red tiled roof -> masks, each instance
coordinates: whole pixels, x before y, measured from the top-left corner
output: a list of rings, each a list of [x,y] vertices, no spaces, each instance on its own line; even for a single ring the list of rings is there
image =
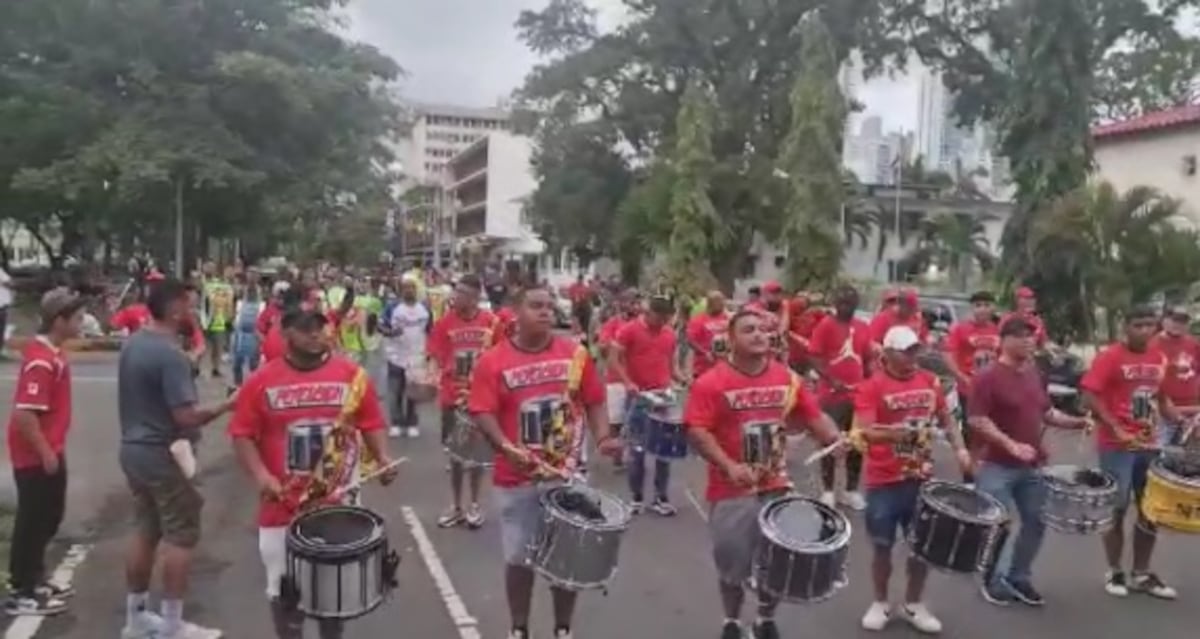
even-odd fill
[[[1151,131],[1193,124],[1200,124],[1200,105],[1187,105],[1145,114],[1128,120],[1105,124],[1093,128],[1091,132],[1094,139],[1098,139],[1145,133]]]

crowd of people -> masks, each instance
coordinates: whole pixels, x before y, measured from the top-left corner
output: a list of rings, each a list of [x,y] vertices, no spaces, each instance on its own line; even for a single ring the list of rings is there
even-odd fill
[[[670,461],[656,457],[648,496],[646,450],[636,442],[651,414],[646,393],[686,391],[681,415],[691,447],[706,465],[712,551],[723,609],[721,639],[742,639],[742,601],[762,537],[757,515],[765,502],[794,489],[788,475],[786,434],[805,432],[839,452],[821,459],[821,503],[862,511],[873,550],[869,568],[873,594],[860,625],[878,631],[897,618],[928,634],[943,628],[924,596],[927,564],[908,558],[902,602],[891,605],[892,544],[912,524],[921,485],[933,477],[933,432],[940,432],[952,450],[963,481],[1007,504],[1020,526],[984,579],[982,597],[995,605],[1043,605],[1032,574],[1045,529],[1041,519],[1044,427],[1095,430],[1100,469],[1118,482],[1117,523],[1142,496],[1149,464],[1162,446],[1187,439],[1200,410],[1199,343],[1188,334],[1186,310],[1128,309],[1123,338],[1099,352],[1080,383],[1087,416],[1054,410],[1033,356],[1048,343],[1033,291],[1019,288],[1014,310],[1002,314],[988,291],[971,296],[972,314],[950,328],[944,341],[931,338],[914,289],[887,291],[871,320],[860,319],[860,292],[847,284],[824,293],[788,293],[774,281],[751,289],[749,299],[734,308],[718,290],[692,302],[582,280],[561,292],[533,282],[516,288],[470,274],[447,281],[419,269],[380,279],[328,268],[271,280],[207,263],[194,283],[151,275],[141,300],[117,313],[112,323],[128,333],[119,363],[120,461],[134,495],[137,525],[127,559],[127,639],[218,637],[221,633],[183,622],[182,608],[203,499],[191,480],[196,468],[191,446],[201,427],[230,412],[228,431],[239,461],[263,497],[257,524],[269,606],[279,639],[300,639],[303,619],[289,603],[284,540],[288,524],[307,507],[347,500],[337,481],[391,465],[388,437],[419,437],[417,401],[437,401],[442,441],[465,422],[496,451],[489,489],[484,467],[449,459],[450,505],[436,521],[442,527],[485,527],[484,491],[493,493],[502,543],[511,639],[530,638],[530,597],[535,580],[528,555],[544,521],[542,496],[549,487],[588,470],[587,450],[598,453],[627,475],[630,510],[672,517]],[[60,346],[80,329],[82,302],[58,288],[42,298],[42,331],[24,352],[8,436],[19,496],[7,610],[13,616],[61,613],[71,592],[49,582],[41,561],[62,517],[66,480],[65,440],[71,421],[69,366]],[[1172,600],[1177,593],[1151,569],[1156,528],[1138,511],[1132,534],[1132,571],[1124,570],[1124,524],[1104,532],[1106,592],[1121,597],[1137,592]],[[749,630],[754,639],[777,639],[776,596],[755,587],[757,614]],[[229,353],[230,397],[202,407],[195,383],[203,368],[221,380]],[[575,592],[552,587],[555,639],[571,638]],[[154,556],[161,557],[164,597],[158,614],[146,609]],[[921,366],[931,353],[942,362],[952,386]],[[571,300],[571,329],[561,331],[559,295]],[[342,623],[321,621],[321,639],[342,637]]]

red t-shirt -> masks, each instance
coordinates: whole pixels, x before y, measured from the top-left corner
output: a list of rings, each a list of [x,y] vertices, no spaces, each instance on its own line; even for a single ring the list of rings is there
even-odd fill
[[[730,316],[724,312],[714,316],[706,312],[692,317],[688,322],[686,332],[688,341],[693,351],[693,372],[697,378],[715,365],[716,361],[725,356],[728,351],[728,324]]]
[[[676,334],[669,325],[665,325],[656,330],[651,330],[643,317],[629,322],[622,326],[617,334],[616,343],[620,345],[624,353],[623,362],[630,380],[641,390],[655,390],[667,388],[671,383],[672,362],[676,353]]]
[[[960,371],[971,378],[998,358],[1000,345],[999,326],[993,322],[980,324],[973,320],[965,320],[956,323],[952,326],[947,337],[944,348],[953,358]],[[961,389],[965,392],[969,389]]]
[[[126,333],[131,334],[139,330],[146,325],[150,323],[152,317],[147,306],[142,303],[137,303],[121,309],[110,318],[110,325],[114,328],[124,330]]]
[[[819,391],[822,398],[838,400],[850,399],[853,394],[853,388],[865,379],[867,362],[870,362],[871,344],[868,325],[862,320],[853,317],[848,323],[841,322],[833,315],[825,317],[814,330],[809,345],[811,356],[824,364],[827,375],[851,388],[846,392],[838,393],[823,377],[819,382]]]
[[[622,327],[628,322],[633,320],[622,315],[618,314],[611,317],[603,323],[598,333],[598,344],[606,355],[616,341],[617,335]],[[606,370],[605,377],[607,383],[620,383],[621,379],[617,376],[613,367],[605,365]]]
[[[820,418],[821,411],[814,398],[805,388],[799,376],[779,362],[771,361],[765,370],[756,375],[746,374],[725,361],[721,361],[696,381],[688,393],[684,416],[688,428],[707,430],[712,434],[723,451],[735,461],[767,469],[763,481],[757,486],[746,489],[732,484],[721,469],[709,464],[706,499],[716,501],[790,487],[785,460],[786,444],[785,429],[797,420],[810,423]]]
[[[25,346],[16,382],[13,404],[14,411],[21,410],[35,413],[44,436],[52,450],[61,455],[64,449],[67,433],[70,427],[72,403],[70,370],[67,362],[61,351],[52,345],[40,335]],[[37,452],[25,439],[18,430],[14,419],[10,415],[7,440],[12,467],[17,469],[41,466],[41,459]]]
[[[588,299],[591,293],[590,288],[585,284],[577,282],[570,285],[568,289],[568,297],[572,303],[577,304]]]
[[[282,315],[282,308],[276,303],[269,303],[259,315],[256,321],[256,332],[261,336],[267,336],[274,327],[280,322]]]
[[[325,437],[350,399],[354,380],[361,368],[354,362],[333,354],[321,367],[308,371],[296,370],[283,358],[269,362],[248,378],[239,392],[228,430],[231,437],[249,439],[254,442],[266,469],[287,488],[302,484],[320,460]],[[359,431],[368,432],[384,428],[385,424],[376,390],[369,380],[364,380],[365,385],[353,416],[353,424]],[[261,501],[258,522],[261,527],[279,527],[288,525],[296,514],[295,505],[287,500],[265,500]]]
[[[521,350],[509,339],[480,355],[473,374],[467,408],[472,415],[487,414],[495,417],[504,436],[512,443],[538,453],[548,464],[563,469],[569,460],[576,458],[583,444],[583,425],[586,408],[605,402],[605,392],[586,348],[565,338],[555,337],[543,351],[535,352]],[[505,455],[498,453],[495,458],[494,481],[496,486],[511,487],[530,483],[530,477],[512,466]],[[576,386],[571,386],[571,379],[577,379]]]
[[[869,326],[871,338],[874,343],[881,344],[886,334],[893,326],[906,325],[913,329],[923,343],[928,341],[929,331],[921,314],[917,311],[905,321],[901,321],[896,310],[893,308],[882,311],[873,318]]]
[[[1011,317],[1019,315],[1034,327],[1034,336],[1037,347],[1041,348],[1047,342],[1047,335],[1044,323],[1040,316],[1034,313],[1028,313],[1016,311],[1007,314],[1001,319],[1000,326]]]
[[[1044,417],[1051,406],[1040,371],[1031,363],[1018,369],[1002,362],[983,369],[974,379],[967,404],[968,414],[973,417],[985,417],[991,420],[999,430],[1015,441],[1032,446],[1040,452],[1035,464],[1039,464],[1047,458],[1042,442],[1042,432]],[[1031,465],[1014,457],[1002,448],[985,442],[982,446],[982,459],[1010,467],[1026,467]]]
[[[498,343],[504,339],[511,337],[515,329],[516,321],[516,313],[509,307],[506,306],[499,309],[495,314],[495,322],[492,334],[494,343]]]
[[[790,323],[787,319],[789,314],[788,305],[785,301],[776,312],[767,308],[766,303],[761,301],[754,301],[746,304],[747,309],[760,313],[766,319],[764,329],[771,334],[771,346],[774,351],[781,354],[788,354],[788,344],[791,340],[785,340],[785,333]]]
[[[917,370],[910,378],[900,379],[882,370],[858,386],[855,398],[855,419],[857,423],[880,428],[903,428],[910,425],[923,427],[922,433],[929,434],[931,428],[940,427],[940,416],[948,409],[938,378],[926,370]],[[913,479],[926,479],[932,475],[932,452],[931,443],[927,434],[916,441],[870,443],[866,449],[864,474],[867,487],[878,487]]]
[[[286,341],[283,336],[281,326],[277,322],[270,326],[262,343],[260,353],[265,362],[269,362],[283,357],[286,353],[287,348]]]
[[[816,328],[828,315],[824,309],[815,307],[811,308],[798,307],[794,304],[790,314],[789,339],[789,360],[794,363],[799,363],[803,362],[812,355],[812,349],[811,340]]]
[[[1189,335],[1174,337],[1161,333],[1152,338],[1151,347],[1163,353],[1167,360],[1166,376],[1162,386],[1163,393],[1176,406],[1194,406],[1200,403],[1200,377],[1196,369],[1200,364],[1200,341]]]
[[[1146,443],[1153,441],[1156,426],[1155,421],[1158,399],[1166,373],[1167,359],[1160,351],[1149,347],[1142,353],[1132,352],[1121,342],[1107,347],[1097,355],[1081,381],[1081,388],[1093,394],[1110,412],[1124,431]],[[1122,446],[1110,432],[1107,426],[1102,425],[1095,429],[1100,450],[1121,450]]]
[[[461,390],[467,387],[472,370],[482,352],[490,346],[492,329],[496,318],[487,311],[479,310],[471,319],[464,319],[457,311],[451,311],[434,323],[427,345],[427,353],[437,364],[440,370],[439,401],[443,407],[450,407],[456,404]]]

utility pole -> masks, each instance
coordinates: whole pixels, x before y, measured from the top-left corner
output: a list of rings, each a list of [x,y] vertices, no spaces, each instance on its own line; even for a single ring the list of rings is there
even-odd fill
[[[175,231],[175,266],[174,270],[176,278],[181,280],[185,277],[184,234],[184,222],[183,199],[184,183],[182,177],[177,177],[174,202],[175,213],[174,217]]]

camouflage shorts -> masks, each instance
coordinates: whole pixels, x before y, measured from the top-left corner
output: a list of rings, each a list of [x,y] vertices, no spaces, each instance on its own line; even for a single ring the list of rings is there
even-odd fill
[[[204,500],[193,483],[185,477],[172,462],[170,468],[162,467],[155,472],[148,472],[124,464],[128,483],[134,498],[135,521],[145,538],[156,541],[161,540],[181,548],[193,548],[200,539],[201,513]]]

